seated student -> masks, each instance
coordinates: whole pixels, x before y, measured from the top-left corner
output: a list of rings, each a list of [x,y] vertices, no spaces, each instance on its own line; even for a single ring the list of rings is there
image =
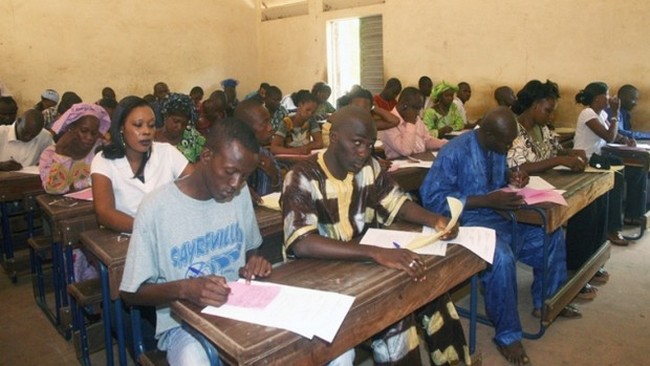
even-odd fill
[[[263,102],[268,111],[271,116],[271,124],[274,132],[276,132],[283,121],[289,114],[285,107],[281,105],[282,95],[282,91],[276,86],[270,86],[267,90]]]
[[[253,99],[255,99],[262,104],[266,96],[267,91],[270,86],[271,85],[265,82],[262,82],[259,87],[258,90],[251,92],[244,97],[244,100]]]
[[[153,100],[147,102],[151,103],[151,107],[154,111],[156,120],[156,128],[160,128],[164,125],[164,121],[160,110],[162,106],[162,103],[167,96],[169,94],[170,90],[168,86],[165,82],[157,82],[153,87]]]
[[[385,110],[392,111],[395,107],[397,103],[397,98],[400,94],[402,90],[402,85],[399,79],[395,78],[392,78],[387,81],[383,90],[378,94],[374,96],[374,104],[377,108],[381,108]]]
[[[332,115],[331,143],[327,150],[296,164],[286,176],[283,186],[282,203],[285,239],[285,255],[293,255],[299,258],[318,258],[342,260],[372,261],[383,266],[403,271],[416,281],[423,280],[425,268],[420,255],[405,249],[385,249],[357,244],[361,234],[374,222],[389,226],[395,219],[402,220],[443,230],[448,222],[447,218],[425,210],[410,200],[370,155],[377,132],[371,116],[367,111],[355,106],[346,106]],[[463,361],[469,365],[470,361],[460,322],[447,295],[429,305],[435,312],[428,312],[421,323],[426,331],[426,338],[434,364],[440,365]],[[384,341],[399,333],[405,341],[395,345],[392,354],[386,354],[381,338],[373,342],[376,362],[385,363],[399,361],[403,364],[419,362],[417,334],[412,326],[403,331],[391,327],[384,336]],[[456,236],[458,228],[454,228],[444,236],[451,239]],[[431,332],[431,324],[437,324],[438,332]]]
[[[322,134],[319,124],[312,117],[317,105],[317,100],[308,90],[302,90],[291,96],[297,104],[296,113],[285,118],[279,126],[272,139],[271,144],[271,151],[275,154],[297,154],[304,155],[309,154],[311,150],[323,148]]]
[[[107,132],[111,124],[109,116],[103,108],[94,104],[79,103],[74,105],[59,118],[52,126],[52,130],[55,134],[56,144],[46,148],[40,156],[39,165],[39,171],[43,187],[46,192],[52,194],[62,194],[87,188],[91,186],[90,167],[97,149],[102,143],[101,136]],[[73,252],[73,268],[75,281],[83,281],[99,277],[96,268],[90,264],[81,249],[75,248]]]
[[[210,97],[201,104],[201,109],[199,109],[200,115],[197,123],[196,128],[202,135],[206,136],[209,132],[210,127],[219,120],[226,118],[226,114],[225,105],[226,107],[225,92],[218,90],[211,93]]]
[[[331,87],[323,82],[316,82],[312,88],[311,94],[315,96],[318,102],[317,108],[314,112],[314,116],[312,117],[318,121],[326,120],[330,114],[336,111],[336,110],[328,100],[331,95]]]
[[[67,91],[62,94],[60,103],[56,109],[56,114],[53,120],[56,120],[59,116],[63,114],[75,104],[82,103],[82,99],[74,92],[70,91]],[[51,125],[46,125],[46,128],[51,128]]]
[[[10,96],[0,96],[0,125],[10,125],[16,121],[17,114],[18,108],[16,101]]]
[[[194,125],[198,118],[198,114],[193,101],[189,96],[177,93],[169,93],[167,97],[162,103],[161,112],[164,122],[163,128],[156,131],[155,141],[160,142],[166,142],[174,146],[191,162],[196,162],[205,142],[205,138],[195,129]]]
[[[236,88],[239,83],[237,80],[230,78],[220,81],[223,88],[226,103],[225,106],[226,115],[229,117],[232,117],[234,110],[239,102],[237,98],[237,93]]]
[[[431,98],[434,102],[433,106],[425,110],[423,114],[422,119],[430,134],[434,137],[441,137],[453,131],[459,131],[464,129],[465,125],[457,105],[453,103],[454,97],[454,93],[459,90],[455,85],[442,81],[435,86],[431,94]]]
[[[44,122],[42,113],[33,109],[28,110],[12,124],[0,126],[0,171],[16,171],[28,166],[33,166],[37,164],[40,155],[45,148],[53,143],[52,136],[48,131],[44,129]]]
[[[468,119],[466,113],[465,107],[465,103],[471,98],[471,86],[466,82],[462,81],[457,84],[458,88],[454,102],[460,112],[463,119],[463,122],[466,126],[466,128],[472,128],[475,126]]]
[[[82,190],[91,186],[90,169],[91,163],[96,153],[97,148],[102,144],[101,136],[109,130],[111,124],[109,116],[101,106],[84,103],[79,103],[74,105],[57,120],[52,127],[57,143],[48,147],[40,154],[39,170],[44,190],[51,194],[62,194],[72,191]]]
[[[379,108],[375,108],[373,105],[373,98],[371,92],[360,87],[346,95],[348,96],[346,101],[342,103],[341,107],[348,105],[354,105],[362,108],[370,112],[375,122],[378,131],[380,131],[395,127],[400,123],[400,118],[385,109]]]
[[[496,88],[494,92],[494,98],[496,101],[498,106],[504,106],[510,108],[515,103],[517,99],[514,93],[514,90],[508,86],[501,86]]]
[[[601,147],[607,143],[615,142],[632,146],[636,144],[634,140],[618,134],[618,119],[619,101],[616,97],[610,100],[607,84],[600,82],[592,82],[577,94],[575,98],[576,102],[586,106],[578,116],[574,141],[574,148],[584,150],[588,159],[595,153],[600,154]],[[615,185],[613,190],[609,192],[608,231],[607,239],[614,245],[625,246],[629,244],[620,231],[623,226],[622,215],[624,195],[624,182],[627,178],[623,169],[623,174],[615,174]],[[635,182],[628,181],[628,188],[639,189],[641,176],[635,176]],[[604,109],[611,105],[612,116],[608,116]]]
[[[408,156],[430,150],[436,150],[441,148],[448,140],[433,138],[428,132],[426,127],[420,118],[419,113],[423,103],[423,97],[417,88],[407,86],[401,94],[396,106],[391,112],[395,116],[399,118],[400,122],[396,127],[390,128],[379,132],[379,138],[383,143],[385,154],[388,159],[393,159],[402,156]]]
[[[585,152],[581,150],[571,150],[565,149],[558,143],[557,138],[548,128],[556,105],[557,100],[560,96],[557,84],[549,80],[544,83],[538,80],[530,80],[517,94],[517,98],[512,108],[513,112],[518,115],[519,133],[508,153],[508,164],[510,168],[517,167],[529,174],[537,174],[558,166],[563,166],[577,172],[583,171],[587,163]],[[607,195],[600,198],[573,216],[568,221],[566,239],[567,261],[567,269],[571,271],[577,271],[600,247],[606,240],[605,220],[607,213]],[[588,300],[595,298],[598,290],[587,283],[576,297]],[[609,277],[608,272],[602,267],[596,274],[592,281],[599,284],[606,282]]]
[[[258,146],[253,133],[243,122],[227,119],[218,122],[211,130],[195,170],[183,179],[167,183],[144,199],[138,211],[129,245],[120,291],[122,297],[128,304],[157,306],[156,335],[159,349],[167,352],[167,360],[170,365],[209,365],[207,354],[198,340],[181,327],[180,323],[171,316],[169,303],[176,300],[188,300],[200,306],[221,306],[227,301],[230,289],[227,282],[243,277],[248,280],[270,276],[272,268],[269,262],[255,253],[262,241],[245,180],[257,165]],[[188,246],[207,241],[214,245],[206,245],[192,257],[183,254]]]
[[[620,109],[618,115],[618,134],[627,137],[628,139],[643,140],[650,140],[650,132],[634,130],[633,128],[631,112],[636,106],[639,96],[639,90],[631,84],[627,84],[620,87],[617,94],[620,101]],[[643,222],[639,220],[639,213],[645,212],[650,205],[650,195],[646,196],[645,206],[643,202],[642,190],[629,187],[626,194],[625,217],[625,222],[631,224],[640,224]],[[639,168],[627,166],[626,169],[626,181],[637,181],[641,184],[642,180],[648,174]],[[609,117],[612,115],[612,111],[609,107],[605,110]]]
[[[514,114],[505,107],[499,107],[488,112],[482,120],[481,127],[453,139],[440,151],[420,189],[423,206],[433,212],[448,213],[446,198],[450,196],[460,199],[465,205],[460,220],[461,225],[487,227],[496,230],[496,245],[493,264],[479,275],[483,286],[486,311],[495,328],[496,334],[494,340],[500,353],[510,362],[516,365],[528,365],[530,361],[521,342],[522,332],[517,306],[516,262],[520,261],[533,267],[534,280],[531,288],[533,303],[533,315],[539,318],[544,299],[554,294],[566,280],[565,242],[561,228],[549,235],[548,262],[543,264],[544,229],[539,226],[518,223],[514,225],[496,210],[515,210],[525,203],[515,192],[504,192],[499,190],[509,183],[521,187],[527,185],[528,177],[525,172],[511,172],[507,169],[506,154],[517,134],[517,125]],[[561,316],[576,317],[581,315],[574,306],[568,306],[561,312]],[[546,281],[546,293],[542,293],[542,273],[544,266],[548,270]]]
[[[421,76],[418,82],[418,88],[425,99],[424,107],[423,108],[422,113],[433,105],[433,102],[430,97],[433,89],[433,83],[431,79],[427,76]]]
[[[270,193],[280,191],[282,180],[282,174],[279,166],[273,155],[267,147],[273,136],[273,130],[270,122],[271,118],[268,111],[261,102],[254,98],[250,98],[240,102],[235,110],[235,118],[248,125],[254,133],[258,144],[260,145],[259,154],[259,160],[256,168],[252,174],[248,177],[247,181],[253,201],[256,203],[261,203],[261,197]]]
[[[49,129],[54,122],[58,117],[60,115],[57,111],[57,105],[60,99],[59,94],[55,90],[51,89],[46,89],[41,95],[41,99],[34,107],[35,110],[37,110],[43,114],[45,127]]]
[[[91,165],[91,178],[96,216],[99,224],[118,232],[131,232],[133,227],[133,218],[143,196],[158,187],[188,173],[191,169],[188,160],[174,147],[166,143],[153,142],[155,127],[155,115],[149,104],[139,97],[129,96],[121,100],[116,109],[110,130],[112,141],[100,152],[96,154]]]
[[[204,96],[204,90],[199,86],[194,86],[190,91],[189,95],[192,100],[197,111],[198,111],[201,105],[201,102]]]

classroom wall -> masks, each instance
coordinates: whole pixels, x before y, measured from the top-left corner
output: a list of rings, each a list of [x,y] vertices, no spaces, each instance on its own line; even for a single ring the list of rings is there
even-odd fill
[[[296,89],[309,87],[317,80],[326,80],[326,22],[332,19],[382,14],[384,27],[384,77],[399,77],[405,85],[416,85],[420,75],[428,75],[435,81],[443,79],[452,82],[467,81],[472,85],[473,96],[467,105],[469,117],[476,118],[493,105],[493,89],[500,85],[509,85],[518,91],[530,78],[551,79],[560,85],[561,98],[556,113],[556,125],[572,127],[581,108],[574,103],[574,95],[591,81],[600,80],[607,82],[613,90],[626,83],[633,83],[640,89],[641,97],[635,115],[635,122],[648,121],[643,127],[650,130],[650,89],[649,70],[650,48],[644,46],[647,15],[650,11],[650,2],[642,0],[629,0],[616,5],[604,0],[583,0],[567,1],[553,0],[525,1],[513,0],[491,1],[471,0],[451,1],[429,0],[386,0],[385,4],[340,11],[322,12],[322,0],[310,0],[310,14],[305,16],[261,22],[260,29],[261,55],[265,65],[260,71],[260,78],[280,85],[285,93]]]
[[[84,101],[93,102],[100,98],[103,86],[112,86],[120,98],[130,94],[143,95],[152,92],[153,84],[159,81],[166,81],[171,90],[186,93],[195,85],[202,86],[207,93],[221,87],[218,82],[228,77],[234,77],[240,81],[240,95],[255,89],[259,84],[258,66],[259,48],[256,41],[258,24],[254,0],[221,0],[217,1],[189,0],[184,1],[168,0],[110,0],[64,0],[50,1],[28,0],[2,0],[0,5],[0,80],[10,89],[23,111],[39,101],[41,92],[46,88],[53,88],[61,94],[69,89],[78,93]]]

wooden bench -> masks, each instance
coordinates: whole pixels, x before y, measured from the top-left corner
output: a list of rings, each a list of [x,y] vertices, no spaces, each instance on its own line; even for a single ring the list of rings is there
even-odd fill
[[[80,358],[83,365],[90,365],[90,361],[89,354],[100,350],[104,348],[103,324],[100,322],[96,322],[87,327],[86,324],[86,315],[91,315],[86,312],[87,307],[94,307],[102,302],[101,284],[99,278],[97,278],[67,285],[67,291],[70,297],[73,320],[72,324],[73,338],[73,343],[77,352],[77,357]]]

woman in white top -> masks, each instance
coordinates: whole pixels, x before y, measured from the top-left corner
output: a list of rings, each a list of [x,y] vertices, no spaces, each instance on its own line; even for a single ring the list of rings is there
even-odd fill
[[[155,116],[152,108],[144,99],[134,96],[130,96],[121,100],[114,113],[110,131],[112,140],[93,160],[91,167],[91,176],[95,209],[98,223],[116,231],[131,232],[136,211],[143,196],[158,187],[188,173],[191,166],[186,158],[174,147],[167,143],[158,143],[153,141],[155,134]]]
[[[602,146],[608,143],[619,143],[634,146],[636,142],[618,134],[618,121],[619,101],[616,97],[610,98],[607,84],[600,82],[593,82],[588,85],[575,96],[576,102],[586,106],[578,116],[574,141],[574,148],[584,150],[588,158],[595,154],[600,154]],[[622,205],[624,197],[624,175],[615,173],[615,184],[613,189],[609,192],[608,239],[614,245],[628,245],[629,243],[620,232],[623,225],[622,218]],[[614,115],[608,116],[604,109],[610,107]],[[622,162],[615,162],[616,165]],[[628,181],[628,190],[630,188]]]

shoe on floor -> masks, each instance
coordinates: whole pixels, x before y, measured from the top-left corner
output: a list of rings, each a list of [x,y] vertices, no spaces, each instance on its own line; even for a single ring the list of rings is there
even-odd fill
[[[611,244],[619,246],[627,246],[629,245],[629,241],[624,238],[620,232],[616,232],[608,234],[607,239],[609,240]]]
[[[576,296],[576,298],[583,300],[593,300],[597,295],[598,290],[596,287],[589,285],[591,284],[586,284],[580,291]]]
[[[569,304],[562,309],[558,315],[558,317],[569,318],[580,318],[583,316],[582,315],[580,311],[575,305],[571,304]],[[541,310],[539,309],[534,309],[532,312],[532,316],[536,318],[540,318],[541,316]]]
[[[592,285],[603,285],[607,283],[610,277],[610,276],[609,272],[605,269],[601,267],[595,274],[589,282]]]

